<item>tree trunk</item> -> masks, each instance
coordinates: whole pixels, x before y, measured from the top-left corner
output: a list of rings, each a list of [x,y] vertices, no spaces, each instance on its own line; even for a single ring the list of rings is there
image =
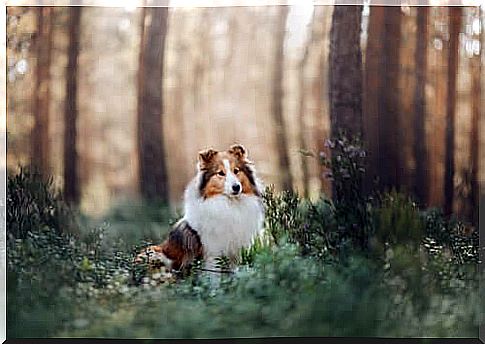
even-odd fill
[[[408,194],[414,192],[416,165],[414,150],[415,142],[415,111],[416,69],[415,58],[417,37],[416,36],[416,22],[417,12],[421,9],[418,7],[413,7],[406,11],[402,11],[399,60],[400,58],[399,89],[399,105],[400,113],[398,125],[400,132],[400,140],[399,144],[400,160],[402,162],[400,186],[402,191]]]
[[[369,154],[367,158],[367,172],[365,178],[364,189],[367,194],[373,191],[375,178],[379,175],[379,164],[380,150],[379,131],[380,115],[378,101],[380,96],[381,88],[380,83],[382,51],[383,51],[384,27],[384,7],[380,6],[371,6],[368,21],[368,35],[365,56],[364,81],[363,113],[364,119],[364,141]]]
[[[167,30],[168,7],[157,7],[149,8],[143,7],[142,12],[142,24],[139,63],[138,94],[138,126],[137,131],[138,141],[140,193],[145,200],[167,202],[169,201],[169,194],[166,162],[164,154],[164,148],[162,120],[163,106],[162,90],[165,42]]]
[[[299,85],[299,119],[298,117],[299,127],[298,136],[299,148],[305,152],[307,146],[305,140],[305,111],[306,113],[305,104],[305,84],[304,71],[306,63],[306,58],[304,57],[301,62],[300,66]],[[308,157],[307,158],[304,154],[300,154],[302,174],[303,194],[304,197],[308,197],[309,191],[309,170],[307,161]],[[307,56],[306,52],[304,56]]]
[[[428,117],[426,130],[428,158],[428,206],[435,207],[442,207],[444,203],[444,194],[443,190],[444,180],[444,169],[446,118],[446,104],[448,85],[447,74],[448,46],[446,43],[447,39],[447,27],[432,25],[428,27],[429,32],[428,37],[430,44],[428,48],[428,55],[429,61],[427,73],[429,88],[429,93],[427,96],[426,112]],[[429,8],[430,22],[438,21],[442,23],[447,21],[448,16],[448,7]],[[442,49],[431,48],[431,44],[436,42],[443,43],[439,47]]]
[[[399,157],[400,156],[398,148],[400,132],[399,127],[395,124],[399,123],[399,98],[398,85],[400,65],[399,56],[401,9],[398,7],[386,7],[384,17],[384,28],[385,36],[383,42],[384,47],[383,54],[383,63],[381,73],[382,79],[381,88],[382,94],[380,98],[380,113],[379,136],[382,148],[380,160],[381,164],[380,174],[383,187],[390,189],[394,187],[398,188],[400,181],[400,173],[401,163]]]
[[[361,137],[363,129],[362,106],[362,57],[360,41],[362,6],[334,6],[330,36],[329,69],[330,128],[332,138],[337,138],[340,132],[349,138],[356,136]],[[339,197],[336,191],[334,182],[332,188],[332,197],[335,199]],[[361,181],[359,181],[359,188],[362,187]]]
[[[289,10],[289,6],[283,6],[279,6],[275,28],[275,43],[272,86],[273,87],[272,96],[272,111],[275,135],[275,139],[277,148],[279,163],[279,172],[281,175],[281,187],[285,190],[292,190],[292,179],[288,151],[288,139],[283,114],[283,99],[284,95],[283,88],[284,49],[286,22]]]
[[[360,41],[362,6],[335,6],[332,19],[330,38],[329,75],[330,89],[329,88],[330,100],[331,132],[331,137],[336,137],[340,129],[348,135],[361,135],[363,123],[362,118],[362,58]]]
[[[66,201],[77,204],[80,198],[78,167],[78,155],[76,146],[77,136],[77,126],[78,108],[77,104],[78,72],[78,62],[80,33],[81,7],[69,7],[69,34],[68,63],[66,71],[66,85],[64,127],[65,125],[64,144],[64,194]]]
[[[305,69],[308,60],[310,49],[314,42],[315,38],[314,39],[315,33],[313,29],[315,18],[315,11],[313,14],[312,20],[309,26],[309,38],[307,42],[301,59],[299,65],[299,73],[298,77],[299,87],[299,110],[298,108],[299,116],[298,118],[299,122],[299,127],[298,136],[299,148],[304,151],[308,148],[305,139],[306,120],[306,104],[305,73]],[[305,198],[309,196],[309,169],[307,159],[309,158],[303,154],[300,154],[302,173],[303,191],[303,195]]]
[[[455,126],[456,88],[457,70],[458,66],[459,34],[461,26],[461,8],[457,7],[453,7],[449,9],[449,45],[448,66],[447,70],[448,80],[447,108],[446,123],[445,156],[445,170],[444,191],[445,199],[444,210],[445,214],[449,216],[453,212],[454,189],[454,175],[455,165],[454,152]]]
[[[325,144],[325,140],[330,134],[330,123],[329,116],[330,107],[326,105],[329,103],[329,84],[328,75],[330,39],[331,21],[332,20],[333,8],[328,6],[317,6],[314,11],[319,10],[319,14],[316,19],[320,24],[314,28],[317,32],[315,46],[320,48],[317,49],[318,58],[316,62],[317,69],[310,86],[310,95],[308,99],[312,101],[312,120],[315,124],[313,130],[313,140],[318,152],[323,152],[330,156],[330,150]],[[317,171],[320,182],[320,191],[329,197],[332,197],[332,181],[325,176],[330,170],[317,160],[318,167]]]
[[[479,164],[480,148],[479,135],[480,117],[482,109],[482,86],[481,86],[482,66],[480,60],[484,51],[482,46],[480,46],[480,54],[472,57],[470,61],[470,72],[472,80],[471,91],[471,97],[472,117],[470,141],[471,189],[469,206],[470,212],[468,215],[474,225],[478,225],[479,192],[480,188],[479,181]],[[484,35],[482,31],[480,35]],[[476,39],[480,39],[478,35]]]
[[[50,74],[52,42],[52,13],[53,9],[50,7],[39,7],[37,10],[37,41],[36,45],[37,51],[37,62],[35,92],[35,109],[34,111],[35,121],[32,133],[32,154],[31,152],[32,166],[43,175],[48,175],[50,171],[49,167],[49,116],[50,94]]]
[[[398,148],[399,140],[399,78],[400,62],[399,58],[401,27],[401,7],[390,7],[372,6],[370,11],[368,41],[366,56],[366,121],[372,121],[366,124],[367,132],[366,138],[370,138],[369,147],[372,157],[369,165],[375,165],[376,169],[368,171],[379,176],[379,188],[383,190],[398,187],[401,177],[400,169],[402,164]],[[371,139],[376,134],[378,142]],[[371,122],[378,120],[376,124]]]
[[[427,144],[425,128],[426,110],[426,97],[425,93],[427,66],[428,24],[428,16],[429,10],[426,6],[417,9],[417,23],[415,61],[416,75],[415,100],[415,122],[414,126],[415,130],[414,153],[416,165],[415,184],[415,195],[422,206],[426,205],[428,194],[428,177],[427,175],[428,165],[426,145]]]

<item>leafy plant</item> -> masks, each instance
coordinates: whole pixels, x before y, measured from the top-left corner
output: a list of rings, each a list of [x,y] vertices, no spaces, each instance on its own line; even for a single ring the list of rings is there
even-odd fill
[[[273,243],[277,244],[281,239],[282,237],[287,235],[300,225],[301,221],[299,211],[298,212],[299,198],[295,192],[285,190],[278,195],[276,195],[273,186],[268,186],[263,194],[263,201],[265,205],[265,227],[272,239]]]
[[[474,228],[459,221],[454,218],[447,220],[443,214],[442,209],[431,209],[422,213],[426,226],[426,236],[432,239],[433,243],[429,243],[430,249],[440,249],[444,247],[449,249],[453,260],[458,264],[462,264],[471,263],[478,264],[479,260],[479,233]],[[436,244],[434,247],[432,244]]]
[[[324,197],[314,202],[307,200],[302,200],[296,193],[284,191],[276,196],[273,187],[268,187],[265,193],[264,198],[266,210],[266,231],[271,234],[272,242],[276,244],[287,241],[298,245],[300,252],[304,255],[311,255],[322,259],[333,260],[338,259],[339,256],[343,256],[349,243],[338,230],[335,219],[335,209],[331,201]]]
[[[322,151],[320,154],[320,163],[332,171],[327,177],[332,180],[333,192],[333,201],[335,208],[335,217],[340,230],[355,243],[358,248],[367,249],[369,237],[372,231],[372,226],[369,213],[370,207],[370,201],[364,194],[362,188],[362,182],[365,171],[365,160],[367,153],[363,148],[361,140],[357,137],[349,138],[345,133],[341,132],[336,138],[326,141],[326,145],[331,151],[331,156],[327,157]]]
[[[221,275],[220,283],[214,285],[199,261],[193,264],[188,272],[168,283],[162,283],[159,273],[148,273],[148,265],[132,263],[134,256],[145,244],[152,243],[149,235],[136,238],[136,245],[116,239],[124,222],[131,222],[122,229],[128,239],[138,229],[139,217],[147,216],[147,222],[156,223],[167,219],[162,210],[137,208],[124,207],[122,216],[112,214],[106,225],[85,227],[79,235],[57,230],[46,224],[30,229],[20,239],[11,231],[7,239],[8,337],[162,337],[167,338],[275,336],[474,336],[476,332],[483,304],[478,293],[478,237],[459,221],[445,219],[438,210],[419,211],[407,197],[394,193],[381,195],[374,204],[367,203],[378,242],[383,244],[377,255],[368,255],[351,233],[340,229],[343,220],[334,202],[324,197],[314,201],[304,200],[294,193],[276,193],[270,187],[263,197],[266,209],[265,235],[249,247],[242,249],[240,260],[235,262],[234,273]],[[220,268],[229,262],[222,258]]]
[[[48,227],[54,229],[57,233],[66,232],[77,233],[79,229],[75,219],[75,215],[73,211],[62,199],[62,195],[53,188],[53,178],[44,178],[38,173],[28,168],[20,168],[20,172],[14,175],[8,175],[7,180],[7,219],[7,231],[17,238],[25,238],[28,232],[34,232],[44,227]]]
[[[354,247],[359,248],[365,251],[368,247],[368,241],[372,233],[373,228],[372,221],[370,214],[372,195],[368,197],[364,194],[362,182],[366,171],[365,166],[367,153],[363,147],[362,141],[356,136],[350,137],[340,130],[336,138],[325,140],[325,147],[330,150],[330,156],[321,150],[318,155],[312,152],[304,152],[305,155],[312,156],[318,159],[320,164],[326,167],[331,172],[327,172],[325,176],[332,182],[332,202],[334,210],[334,216],[337,227],[343,240],[349,240],[353,243]]]
[[[381,194],[380,198],[379,207],[373,208],[372,214],[374,226],[374,237],[376,240],[376,244],[382,248],[386,245],[401,244],[405,244],[414,245],[416,249],[425,235],[425,224],[419,212],[418,206],[407,197],[394,191],[390,193]]]

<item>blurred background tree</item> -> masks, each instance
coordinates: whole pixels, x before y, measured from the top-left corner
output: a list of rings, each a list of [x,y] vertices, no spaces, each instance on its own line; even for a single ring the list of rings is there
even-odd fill
[[[284,60],[284,49],[286,26],[287,19],[289,10],[288,6],[279,6],[275,27],[274,42],[275,46],[274,50],[273,71],[272,81],[273,85],[272,100],[271,104],[274,124],[275,140],[277,143],[277,155],[279,158],[279,169],[283,171],[290,166],[289,158],[287,150],[288,146],[287,130],[283,116],[283,103],[284,99],[283,80],[284,70],[283,72]],[[282,189],[292,189],[292,178],[291,173],[281,173],[281,185]]]
[[[138,77],[138,125],[137,129],[138,145],[139,174],[140,192],[143,197],[150,201],[157,200],[169,202],[164,144],[162,135],[163,129],[162,119],[164,111],[163,94],[163,87],[159,80],[163,80],[164,75],[163,70],[164,61],[165,41],[167,30],[168,7],[161,7],[149,8],[145,7],[142,9],[141,28],[141,35]]]
[[[36,41],[37,63],[36,70],[35,101],[35,120],[32,132],[32,166],[38,169],[42,174],[47,175],[50,173],[49,164],[50,158],[48,137],[49,139],[49,115],[50,93],[50,70],[52,50],[52,8],[48,7],[39,7],[37,10],[37,32]]]
[[[64,157],[64,181],[63,190],[66,201],[76,204],[79,203],[80,197],[78,151],[77,147],[78,131],[78,86],[79,62],[78,64],[80,46],[81,16],[82,7],[69,7],[69,13],[68,32],[69,36],[68,57],[68,62],[66,70],[66,86],[64,105]]]

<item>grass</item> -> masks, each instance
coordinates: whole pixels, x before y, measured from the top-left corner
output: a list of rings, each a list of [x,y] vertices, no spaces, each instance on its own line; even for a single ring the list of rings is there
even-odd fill
[[[161,283],[158,277],[132,264],[134,253],[147,243],[162,241],[168,232],[169,225],[179,217],[162,205],[136,204],[120,204],[102,221],[69,213],[59,194],[33,174],[23,171],[23,175],[9,176],[9,193],[15,189],[16,196],[9,198],[7,214],[10,222],[7,244],[7,337],[81,337],[170,338],[298,336],[461,337],[477,337],[483,303],[479,297],[478,254],[478,233],[466,234],[461,223],[455,219],[446,220],[438,209],[419,210],[408,197],[394,193],[381,195],[378,201],[358,209],[360,215],[365,207],[366,219],[352,216],[352,224],[346,224],[339,205],[326,198],[311,202],[291,192],[276,193],[268,188],[264,196],[266,211],[266,237],[243,250],[235,274],[222,274],[219,286],[213,286],[206,274],[194,268],[191,274],[173,283]],[[67,217],[62,221],[53,219],[52,214]],[[27,200],[33,205],[24,211]],[[47,204],[51,211],[44,211]]]

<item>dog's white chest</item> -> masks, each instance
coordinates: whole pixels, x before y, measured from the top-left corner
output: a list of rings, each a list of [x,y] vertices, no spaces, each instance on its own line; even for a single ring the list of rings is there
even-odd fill
[[[185,208],[185,218],[188,222],[200,235],[206,258],[211,258],[223,255],[228,256],[233,256],[238,254],[241,247],[246,247],[250,245],[254,237],[259,234],[263,226],[264,216],[263,208],[260,199],[255,196],[243,195],[237,199],[233,199],[223,196],[218,196],[210,198],[206,200],[198,199],[194,199],[186,203]]]

